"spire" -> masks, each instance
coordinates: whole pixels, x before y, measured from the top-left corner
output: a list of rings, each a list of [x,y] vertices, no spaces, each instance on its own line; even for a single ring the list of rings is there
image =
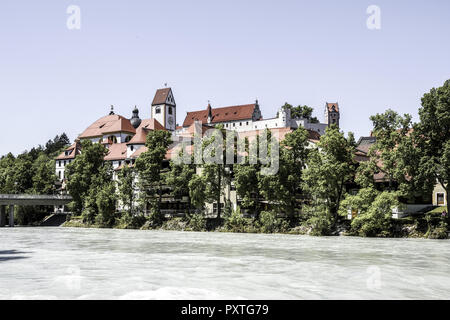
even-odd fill
[[[212,110],[209,99],[208,101],[207,111],[208,113],[207,119],[208,117],[208,123],[211,123],[212,119]]]
[[[132,117],[131,117],[130,121],[133,127],[136,129],[138,128],[142,121],[139,117],[139,111],[136,105],[132,113]]]
[[[114,115],[115,114],[114,111],[114,107],[115,106],[111,105],[111,110],[109,114],[110,115]]]

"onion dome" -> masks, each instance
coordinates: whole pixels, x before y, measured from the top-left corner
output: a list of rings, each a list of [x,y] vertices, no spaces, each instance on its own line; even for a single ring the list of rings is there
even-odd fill
[[[139,112],[136,106],[135,107],[132,114],[132,119],[131,117],[130,121],[132,125],[135,129],[139,127],[142,121],[139,117]]]

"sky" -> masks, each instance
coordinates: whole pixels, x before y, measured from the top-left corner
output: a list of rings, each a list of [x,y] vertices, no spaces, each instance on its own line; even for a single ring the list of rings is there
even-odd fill
[[[206,108],[209,99],[213,107],[253,103],[257,98],[264,118],[272,118],[284,103],[308,105],[314,108],[314,114],[323,122],[325,102],[339,102],[341,112],[340,127],[345,132],[354,131],[356,138],[368,135],[371,129],[370,116],[390,108],[402,114],[409,112],[417,122],[421,96],[432,88],[440,86],[450,77],[450,0],[406,1],[363,0],[273,1],[255,0],[199,1],[65,0],[43,1],[2,0],[0,6],[0,156],[9,152],[18,154],[65,132],[72,141],[90,124],[110,112],[110,105],[114,105],[116,113],[130,118],[135,105],[140,109],[140,118],[149,118],[151,102],[156,90],[166,83],[172,88],[177,105],[177,122],[182,123],[187,112]],[[380,8],[380,29],[369,29],[367,7],[374,4]],[[68,29],[67,22],[74,14],[68,8],[73,4],[80,9],[80,29]]]

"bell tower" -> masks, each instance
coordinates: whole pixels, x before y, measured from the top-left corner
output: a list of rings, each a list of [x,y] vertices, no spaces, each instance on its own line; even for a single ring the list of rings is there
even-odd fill
[[[340,112],[338,102],[334,103],[330,103],[326,102],[325,111],[325,123],[329,126],[333,124],[337,125],[338,128],[339,126]]]
[[[158,121],[158,122],[168,130],[173,131],[176,129],[176,105],[171,88],[158,89],[155,94],[151,107],[151,117]]]

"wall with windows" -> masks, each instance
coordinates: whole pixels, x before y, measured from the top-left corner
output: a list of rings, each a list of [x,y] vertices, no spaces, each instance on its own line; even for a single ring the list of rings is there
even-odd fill
[[[75,160],[73,159],[67,159],[65,160],[56,160],[56,176],[57,176],[59,181],[63,181],[65,177],[65,167],[69,164]]]

